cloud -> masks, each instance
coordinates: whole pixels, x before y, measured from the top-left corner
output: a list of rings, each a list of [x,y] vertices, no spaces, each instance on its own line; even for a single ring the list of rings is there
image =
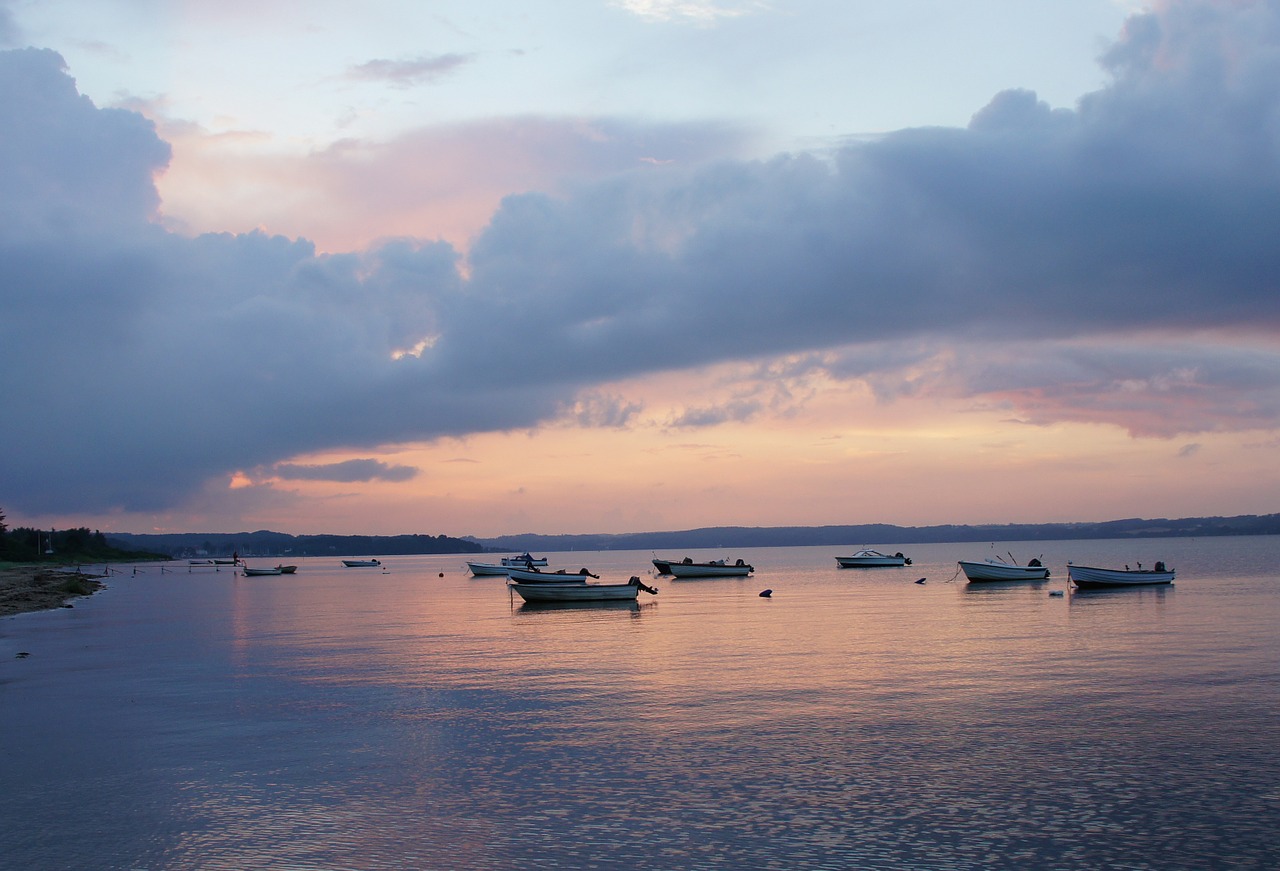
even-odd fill
[[[399,87],[408,87],[440,78],[473,61],[473,55],[451,54],[426,56],[410,60],[375,59],[350,67],[347,72],[347,78],[356,81],[388,82]]]
[[[404,482],[416,477],[420,470],[410,466],[389,464],[373,459],[355,459],[329,464],[303,464],[283,463],[275,465],[270,471],[284,480],[330,481],[346,483],[375,481]]]
[[[257,232],[182,237],[158,223],[155,180],[171,154],[150,123],[133,112],[98,108],[79,94],[56,53],[30,50],[0,53],[0,389],[15,415],[0,429],[1,466],[0,491],[12,511],[149,510],[171,506],[216,480],[331,449],[358,451],[413,441],[523,428],[575,414],[580,425],[625,426],[639,407],[607,386],[629,379],[734,361],[757,363],[756,375],[825,366],[833,378],[863,380],[885,401],[936,393],[1006,407],[1029,422],[1078,421],[1118,426],[1143,437],[1276,427],[1280,254],[1271,231],[1280,221],[1280,14],[1274,3],[1216,4],[1183,0],[1134,17],[1104,61],[1114,80],[1070,110],[1052,110],[1030,93],[1012,88],[976,112],[970,127],[906,129],[829,154],[651,166],[644,124],[582,124],[574,140],[563,123],[511,122],[513,132],[550,131],[492,156],[537,161],[570,140],[602,170],[563,177],[548,169],[546,189],[506,196],[468,249],[406,236],[352,252],[321,254],[310,242]],[[742,385],[724,386],[724,399],[677,413],[679,427],[743,419],[789,399]],[[375,167],[429,162],[432,132],[363,153],[394,209],[396,180],[409,192],[414,179]]]
[[[614,0],[614,5],[643,19],[658,22],[690,22],[705,25],[754,13],[768,8],[768,4],[757,0],[739,0],[735,2],[713,2],[709,0]]]

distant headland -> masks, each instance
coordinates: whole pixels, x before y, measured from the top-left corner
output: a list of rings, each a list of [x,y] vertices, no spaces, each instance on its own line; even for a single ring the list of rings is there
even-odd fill
[[[881,524],[768,527],[709,527],[689,530],[609,534],[517,534],[490,538],[419,535],[373,536],[327,535],[296,535],[266,531],[237,533],[109,534],[108,541],[120,548],[164,553],[176,557],[240,555],[356,556],[373,555],[545,551],[592,551],[789,546],[854,546],[862,544],[908,544],[983,541],[1023,541],[1280,534],[1280,514],[1170,519],[1126,519],[1096,522],[1029,524],[941,525],[916,527]]]

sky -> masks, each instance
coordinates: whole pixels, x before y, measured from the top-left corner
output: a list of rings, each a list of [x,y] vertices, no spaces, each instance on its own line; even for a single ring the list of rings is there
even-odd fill
[[[834,0],[568,0],[562,3],[281,0],[0,0],[0,505],[10,525],[104,530],[478,535],[652,531],[731,525],[1022,523],[1273,513],[1280,504],[1280,0],[841,2]]]

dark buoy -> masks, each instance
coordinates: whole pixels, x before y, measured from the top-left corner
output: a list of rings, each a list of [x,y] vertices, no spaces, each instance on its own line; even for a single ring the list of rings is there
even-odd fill
[[[765,597],[766,598],[771,597],[772,589],[767,589],[760,592],[759,595],[761,597]]]
[[[439,573],[439,577],[443,578],[445,573],[441,572]]]
[[[927,581],[925,577],[922,577],[917,580],[913,583],[919,584],[923,584]]]

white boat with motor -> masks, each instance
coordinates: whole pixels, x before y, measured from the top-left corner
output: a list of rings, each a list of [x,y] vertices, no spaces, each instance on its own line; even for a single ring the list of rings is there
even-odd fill
[[[1041,580],[1047,579],[1050,575],[1049,569],[1043,565],[1038,558],[1030,560],[1027,565],[1018,565],[1011,555],[1009,563],[995,557],[982,561],[959,561],[959,565],[970,582]]]
[[[669,564],[670,574],[677,578],[745,577],[754,571],[754,567],[740,558],[734,563],[729,563],[725,560],[718,560],[706,562],[693,562],[689,557],[681,562],[673,562]]]
[[[501,565],[511,567],[544,566],[548,565],[548,561],[546,557],[540,558],[533,557],[527,552],[517,556],[509,557],[503,557],[501,560]]]
[[[585,583],[588,578],[598,579],[598,575],[592,574],[587,568],[582,568],[576,571],[561,569],[554,571],[543,571],[536,569],[507,568],[507,574],[510,580],[517,583],[545,584],[566,583]]]
[[[345,567],[377,567],[382,565],[378,559],[370,559],[366,560],[360,559],[343,559],[342,562]]]
[[[628,582],[619,584],[573,583],[508,583],[509,588],[518,593],[527,603],[601,602],[635,600],[641,590],[656,595],[658,590],[642,583],[637,576],[632,576]]]
[[[891,555],[870,549],[863,549],[849,556],[836,556],[835,558],[840,568],[881,567],[899,567],[911,565],[912,561],[909,557],[905,557],[901,552]]]
[[[1068,574],[1070,581],[1080,588],[1140,586],[1170,584],[1175,578],[1175,569],[1167,568],[1162,561],[1158,561],[1152,569],[1143,569],[1139,562],[1137,569],[1131,569],[1127,566],[1123,569],[1112,569],[1096,567],[1081,566],[1068,563]]]

